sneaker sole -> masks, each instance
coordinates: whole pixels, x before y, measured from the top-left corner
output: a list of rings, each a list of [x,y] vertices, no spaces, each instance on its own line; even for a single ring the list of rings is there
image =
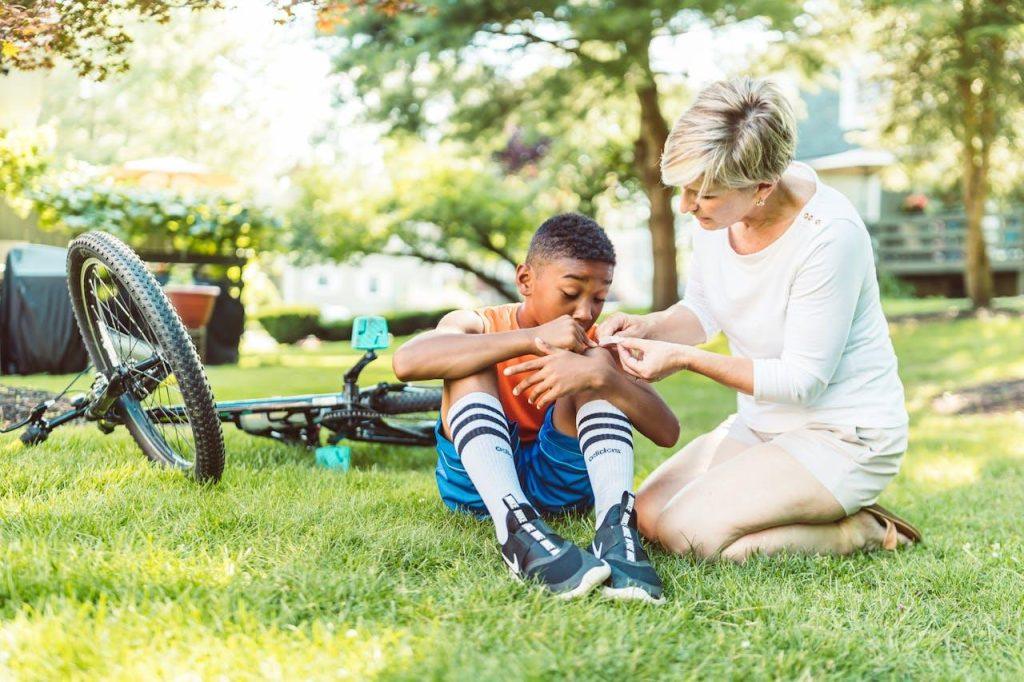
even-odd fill
[[[651,594],[639,587],[633,586],[622,588],[614,588],[605,586],[602,591],[603,596],[616,600],[627,601],[641,601],[655,605],[663,605],[666,601],[664,597],[654,598]]]
[[[563,600],[570,600],[584,595],[603,583],[611,576],[611,567],[606,563],[602,562],[601,565],[595,567],[584,573],[578,586],[570,591],[555,594],[556,597]]]
[[[581,578],[579,585],[571,590],[559,593],[553,593],[553,596],[562,600],[570,600],[585,595],[608,579],[611,574],[611,567],[607,564],[602,562],[602,564],[587,571]],[[526,583],[522,576],[510,570],[510,575],[517,581],[521,583]],[[548,589],[540,585],[541,589]]]

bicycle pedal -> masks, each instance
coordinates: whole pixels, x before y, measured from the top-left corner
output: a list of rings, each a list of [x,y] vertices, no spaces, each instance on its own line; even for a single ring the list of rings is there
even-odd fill
[[[351,464],[351,449],[347,446],[330,445],[316,448],[315,453],[315,459],[317,466],[329,469],[339,470],[346,473],[350,468]]]

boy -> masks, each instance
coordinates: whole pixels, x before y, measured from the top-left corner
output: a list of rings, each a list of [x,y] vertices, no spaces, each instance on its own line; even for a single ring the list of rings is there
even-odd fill
[[[421,334],[399,348],[393,358],[394,373],[401,381],[444,379],[442,412],[437,429],[438,462],[435,475],[446,506],[492,518],[503,558],[517,578],[534,580],[562,598],[578,597],[603,583],[606,596],[662,603],[662,586],[640,543],[634,512],[632,426],[663,448],[675,444],[679,433],[678,420],[651,387],[622,373],[611,353],[594,342],[594,324],[602,310],[615,266],[615,250],[600,225],[579,214],[561,214],[546,221],[533,236],[525,263],[516,268],[516,282],[524,302],[449,313],[433,331]],[[553,514],[595,506],[597,530],[590,554],[554,533],[539,516],[539,512]]]

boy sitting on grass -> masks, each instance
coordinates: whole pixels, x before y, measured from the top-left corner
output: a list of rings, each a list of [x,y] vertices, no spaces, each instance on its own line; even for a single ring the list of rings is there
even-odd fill
[[[594,328],[612,280],[616,254],[606,234],[596,222],[580,214],[561,214],[546,221],[533,236],[525,263],[516,268],[516,282],[524,302],[451,312],[442,319],[435,330],[421,334],[399,348],[393,358],[394,373],[401,381],[444,379],[444,394],[437,434],[438,461],[435,474],[442,499],[449,508],[492,517],[503,557],[516,578],[535,580],[564,599],[580,596],[603,583],[606,596],[662,603],[662,585],[639,541],[634,510],[633,426],[661,447],[674,446],[679,434],[678,420],[652,388],[621,371],[612,353],[594,343]],[[597,531],[589,553],[558,535],[538,516],[595,507]]]

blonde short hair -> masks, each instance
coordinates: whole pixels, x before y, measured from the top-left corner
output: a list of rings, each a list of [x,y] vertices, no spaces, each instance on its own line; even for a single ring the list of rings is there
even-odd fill
[[[790,103],[772,81],[743,77],[713,83],[701,91],[693,104],[676,122],[667,140],[661,160],[662,179],[665,185],[682,187],[700,179],[702,195],[709,187],[742,188],[778,180],[793,159],[796,143],[795,119]]]

